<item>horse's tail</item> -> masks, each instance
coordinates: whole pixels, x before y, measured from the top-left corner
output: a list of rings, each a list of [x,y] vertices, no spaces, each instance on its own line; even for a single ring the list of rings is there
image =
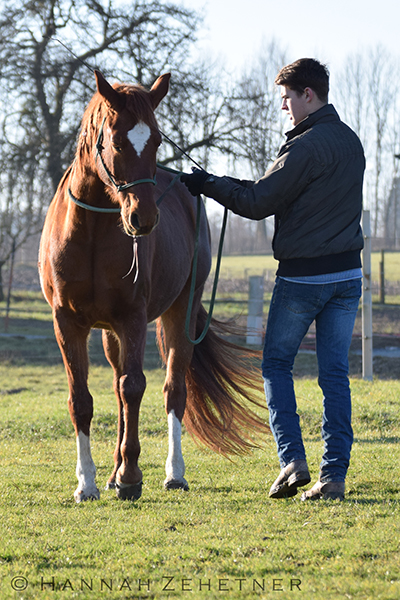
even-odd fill
[[[186,376],[187,397],[186,408],[183,421],[187,430],[195,440],[200,441],[213,450],[225,456],[243,454],[260,445],[261,437],[270,431],[265,420],[249,408],[249,403],[266,411],[266,403],[260,399],[260,393],[263,389],[260,367],[260,352],[236,345],[222,336],[237,334],[239,329],[233,324],[228,324],[212,319],[211,325],[203,341],[195,346],[192,361]],[[200,305],[196,326],[196,337],[200,335],[206,322],[207,314],[204,307]]]

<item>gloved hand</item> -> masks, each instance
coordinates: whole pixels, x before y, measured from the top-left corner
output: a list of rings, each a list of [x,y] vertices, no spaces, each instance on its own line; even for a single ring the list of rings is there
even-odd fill
[[[210,175],[209,173],[204,170],[197,169],[193,168],[193,172],[190,174],[185,173],[181,175],[180,180],[185,184],[189,191],[193,196],[196,196],[203,193],[204,184],[206,180]]]

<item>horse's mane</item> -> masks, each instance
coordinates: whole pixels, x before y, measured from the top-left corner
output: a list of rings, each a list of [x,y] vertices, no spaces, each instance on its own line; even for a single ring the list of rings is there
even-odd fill
[[[92,148],[97,138],[100,127],[104,117],[113,110],[97,91],[90,101],[83,115],[81,125],[81,132],[78,144],[77,156],[84,147]],[[154,111],[149,93],[145,88],[139,85],[124,84],[119,83],[112,85],[116,90],[125,97],[125,103],[124,108],[130,112],[139,121],[143,121],[147,123],[151,126],[157,127]]]

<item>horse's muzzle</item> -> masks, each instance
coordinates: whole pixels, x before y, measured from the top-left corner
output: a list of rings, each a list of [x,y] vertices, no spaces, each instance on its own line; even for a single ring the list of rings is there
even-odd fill
[[[160,214],[157,212],[155,220],[153,224],[147,225],[141,225],[138,217],[136,213],[131,213],[128,218],[124,218],[122,215],[122,220],[125,233],[130,236],[135,237],[140,237],[145,236],[151,234],[153,230],[157,227],[160,219]]]

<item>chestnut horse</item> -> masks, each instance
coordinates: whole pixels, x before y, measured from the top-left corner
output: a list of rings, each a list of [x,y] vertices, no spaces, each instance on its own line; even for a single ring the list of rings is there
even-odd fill
[[[114,387],[119,409],[118,431],[113,470],[106,486],[116,489],[117,497],[137,500],[141,496],[142,473],[138,465],[140,446],[138,434],[139,410],[146,383],[143,369],[147,324],[156,319],[159,345],[166,364],[166,376],[163,390],[169,430],[169,451],[166,463],[165,488],[188,488],[181,448],[181,420],[190,433],[209,447],[225,455],[246,452],[254,443],[254,437],[267,429],[264,421],[241,403],[246,399],[257,404],[254,370],[237,353],[238,348],[221,337],[223,326],[214,321],[203,341],[195,346],[185,336],[185,320],[189,297],[195,243],[196,201],[180,182],[170,186],[173,175],[157,168],[156,153],[162,139],[153,112],[168,91],[170,74],[160,76],[149,91],[138,85],[110,84],[96,71],[97,89],[84,114],[74,162],[66,171],[48,210],[40,244],[39,269],[43,293],[52,308],[56,338],[62,354],[69,385],[69,412],[76,432],[78,486],[75,492],[76,502],[99,498],[90,446],[90,428],[93,412],[93,400],[87,385],[89,364],[87,342],[91,328],[101,328],[105,354],[114,371]],[[194,337],[202,331],[207,315],[201,303],[202,290],[211,266],[210,240],[205,210],[202,206],[198,246],[198,262],[189,336]]]

